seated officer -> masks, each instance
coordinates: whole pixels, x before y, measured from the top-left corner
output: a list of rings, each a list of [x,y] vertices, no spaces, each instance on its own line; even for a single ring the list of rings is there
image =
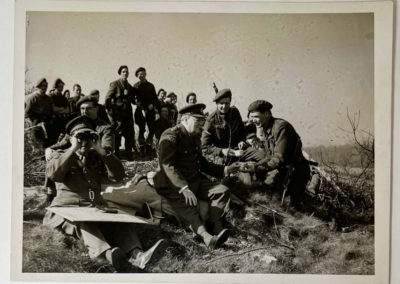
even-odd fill
[[[105,150],[97,137],[93,120],[84,116],[80,116],[67,123],[66,130],[70,137],[71,145],[67,150],[54,151],[46,167],[46,175],[56,183],[57,195],[49,207],[62,207],[87,206],[91,207],[104,208],[107,204],[100,194],[101,190],[101,184],[110,181],[121,181],[125,176],[124,169],[119,159],[110,152]],[[87,222],[72,222],[48,210],[43,221],[44,224],[59,229],[65,233],[82,239],[87,247],[91,258],[104,258],[112,264],[117,271],[123,271],[133,265],[143,268],[152,255],[154,248],[145,253],[141,249],[141,245],[137,236],[137,232],[131,224],[121,223]]]
[[[190,226],[193,231],[202,238],[207,247],[213,249],[222,245],[228,239],[228,232],[223,226],[222,219],[224,214],[229,210],[230,192],[227,186],[209,180],[201,173],[205,173],[220,178],[227,174],[232,173],[238,170],[239,166],[236,164],[226,167],[208,162],[202,155],[200,144],[199,133],[201,133],[205,118],[203,111],[205,104],[195,104],[186,106],[180,110],[182,117],[181,123],[164,131],[161,137],[159,147],[159,159],[160,169],[154,177],[154,186],[158,193],[169,201],[172,207],[183,220]],[[210,208],[208,221],[210,225],[210,230],[206,230],[205,223],[206,220],[202,220],[199,213],[199,205],[198,200],[208,200]]]
[[[217,109],[208,116],[204,128],[201,139],[203,149],[205,149],[206,153],[211,155],[215,158],[222,157],[227,164],[232,163],[235,159],[231,157],[234,157],[238,155],[234,149],[243,149],[245,138],[245,130],[241,115],[238,109],[232,106],[231,108],[232,94],[230,89],[222,89],[215,95],[214,102],[216,103]]]
[[[257,100],[249,105],[248,109],[249,113],[249,118],[256,126],[256,135],[261,144],[261,147],[245,158],[256,162],[256,168],[266,174],[264,182],[269,188],[274,189],[278,187],[286,187],[287,192],[291,197],[291,203],[295,205],[300,203],[304,196],[304,191],[310,176],[310,169],[307,160],[303,157],[302,150],[302,143],[300,138],[291,124],[283,119],[273,117],[271,112],[272,104],[263,100]]]

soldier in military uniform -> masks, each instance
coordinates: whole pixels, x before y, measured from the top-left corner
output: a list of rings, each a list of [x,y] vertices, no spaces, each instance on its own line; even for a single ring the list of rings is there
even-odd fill
[[[110,152],[103,148],[96,134],[94,120],[84,116],[79,116],[68,123],[65,130],[70,137],[71,146],[67,149],[53,152],[49,162],[46,167],[46,173],[56,184],[58,193],[49,207],[78,206],[96,207],[101,209],[108,205],[100,194],[102,183],[111,181],[121,181],[125,176],[123,167],[119,159]],[[59,229],[65,233],[82,239],[87,247],[91,258],[105,258],[114,266],[117,271],[124,271],[132,265],[141,266],[149,260],[152,253],[152,249],[147,253],[142,251],[140,242],[137,236],[137,230],[130,224],[121,223],[85,222],[72,222],[48,210],[43,221],[44,224]]]
[[[67,123],[71,118],[71,111],[70,104],[67,98],[63,94],[63,90],[65,83],[59,78],[55,80],[53,87],[57,90],[52,94],[50,96],[52,100],[53,107],[52,126],[51,131],[49,131],[49,139],[53,144],[59,139],[59,135],[63,132]]]
[[[157,140],[158,141],[159,141],[162,133],[167,129],[173,126],[169,118],[169,110],[168,106],[164,105],[162,105],[160,109],[160,119],[156,121],[157,125],[157,127],[155,131],[155,136]]]
[[[79,115],[80,112],[79,109],[76,105],[77,101],[83,96],[81,89],[81,86],[78,84],[74,84],[73,87],[73,94],[69,101],[71,109],[71,113],[72,117],[80,116]]]
[[[136,93],[134,88],[128,83],[127,79],[129,75],[129,71],[127,66],[124,65],[119,67],[118,72],[121,78],[110,83],[110,87],[105,100],[105,105],[111,125],[115,128],[115,147],[116,155],[119,156],[119,148],[121,144],[121,138],[125,137],[125,148],[126,154],[129,159],[133,159],[133,153],[136,149],[135,142],[135,138],[133,118],[132,104],[135,104],[135,97]]]
[[[169,114],[171,123],[174,125],[178,124],[177,123],[178,113],[177,105],[176,107],[177,98],[176,94],[173,92],[169,92],[171,93],[168,93],[165,99],[165,105],[167,105],[169,109]]]
[[[47,134],[47,130],[52,114],[52,101],[50,97],[46,95],[48,84],[45,78],[42,78],[36,83],[34,91],[26,97],[25,104],[25,116],[27,123],[28,127],[32,127],[31,129],[32,137],[37,146],[43,150],[44,148],[49,146],[52,141],[49,141]]]
[[[107,114],[105,106],[99,103],[100,94],[99,90],[95,89],[90,92],[89,95],[91,97],[96,101],[98,110],[97,113],[97,117],[102,120],[108,124],[110,124],[109,118]]]
[[[302,153],[302,143],[300,138],[291,124],[283,119],[273,117],[271,112],[272,104],[264,100],[257,100],[249,105],[248,109],[249,113],[249,118],[256,126],[256,135],[262,144],[262,148],[251,153],[246,158],[252,159],[257,162],[256,169],[260,170],[266,173],[264,182],[269,188],[274,189],[278,187],[286,186],[287,194],[291,196],[291,203],[295,206],[303,200],[305,188],[310,176],[310,170],[309,165]]]
[[[160,103],[157,97],[156,91],[154,85],[146,80],[146,71],[144,67],[140,67],[135,71],[135,76],[138,77],[139,81],[133,85],[137,89],[137,93],[136,97],[137,107],[135,111],[135,121],[139,128],[139,137],[138,137],[140,146],[144,146],[144,142],[151,146],[153,142],[153,138],[155,130],[155,120],[159,118],[159,111]],[[146,123],[148,127],[148,135],[145,142],[144,137],[145,127]],[[143,112],[144,110],[145,116],[143,116]]]
[[[201,151],[199,135],[201,132],[205,117],[203,113],[204,104],[196,104],[186,106],[180,110],[182,117],[182,122],[176,126],[168,129],[161,135],[159,149],[159,159],[160,169],[156,174],[154,178],[154,185],[157,192],[168,200],[172,207],[185,222],[190,225],[191,229],[202,238],[204,242],[209,248],[213,249],[222,245],[228,239],[228,231],[223,227],[222,218],[224,214],[229,210],[229,188],[225,185],[210,181],[201,173],[205,173],[220,178],[227,174],[232,173],[238,170],[239,166],[236,164],[226,167],[208,162],[202,155]],[[210,228],[206,230],[205,221],[201,219],[198,206],[198,200],[208,200],[210,206],[209,219]]]
[[[201,139],[203,149],[214,158],[223,158],[224,163],[228,164],[236,160],[233,157],[237,156],[237,151],[234,151],[235,148],[243,149],[245,138],[245,128],[239,111],[236,107],[231,107],[232,94],[230,89],[223,89],[216,94],[214,101],[218,108],[208,116],[204,128]]]
[[[113,153],[115,149],[115,140],[114,131],[111,125],[102,120],[98,116],[98,106],[97,101],[94,97],[88,96],[83,96],[76,102],[76,106],[80,111],[80,115],[88,117],[94,121],[96,133],[99,135],[99,139],[102,147],[108,152]],[[49,160],[50,154],[55,150],[63,150],[70,147],[70,138],[68,134],[64,134],[65,136],[58,142],[47,149],[46,150],[46,160]],[[46,176],[45,185],[47,192],[48,200],[52,200],[56,194],[55,187],[54,183]]]

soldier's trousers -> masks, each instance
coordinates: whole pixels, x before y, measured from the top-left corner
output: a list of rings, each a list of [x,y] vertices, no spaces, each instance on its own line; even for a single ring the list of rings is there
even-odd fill
[[[115,150],[117,154],[121,145],[121,138],[124,137],[125,141],[125,149],[127,152],[131,152],[135,148],[135,138],[134,125],[132,117],[128,117],[118,122],[120,124],[115,131]]]
[[[48,211],[44,220],[44,224],[60,229],[64,233],[82,240],[88,249],[89,255],[91,259],[98,257],[107,250],[115,247],[119,247],[126,253],[127,253],[135,248],[141,248],[141,244],[137,235],[137,231],[134,224],[125,223],[89,222],[71,222],[57,215]],[[61,218],[61,224],[54,223],[56,226],[51,225],[52,219],[57,219]],[[49,218],[50,221],[47,223],[45,218]]]
[[[139,132],[138,139],[140,145],[143,145],[145,142],[144,133],[145,133],[146,125],[147,124],[149,132],[146,141],[146,143],[151,144],[152,144],[153,138],[155,131],[156,124],[155,123],[155,112],[153,111],[148,111],[146,112],[146,116],[143,116],[142,109],[143,108],[137,107],[134,114],[135,119],[135,123],[137,124],[139,128]]]
[[[198,227],[204,225],[206,221],[213,223],[219,220],[229,211],[230,201],[230,191],[225,186],[215,182],[213,182],[205,178],[202,178],[190,185],[190,188],[196,196],[198,200],[208,200],[209,212],[208,220],[203,220],[200,215],[200,204],[198,201],[197,206],[190,206],[186,204],[183,194],[179,194],[176,189],[163,188],[158,190],[158,193],[166,198],[176,212],[186,224],[190,224],[194,232],[197,233]],[[224,187],[228,190],[211,198],[208,195],[210,190],[217,187]]]

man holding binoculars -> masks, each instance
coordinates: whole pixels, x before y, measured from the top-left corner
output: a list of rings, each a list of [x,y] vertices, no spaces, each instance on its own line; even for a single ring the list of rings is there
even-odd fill
[[[70,137],[71,146],[65,150],[53,151],[46,167],[46,175],[56,183],[57,194],[49,207],[69,207],[72,211],[74,207],[87,207],[106,208],[107,204],[101,195],[101,184],[122,180],[125,176],[124,168],[120,160],[110,151],[103,148],[98,135],[95,131],[96,126],[93,120],[85,116],[80,116],[67,123],[66,132]],[[104,258],[112,264],[117,271],[124,271],[133,265],[142,268],[149,260],[160,241],[147,252],[143,252],[135,229],[132,224],[127,223],[85,222],[72,222],[48,210],[45,216],[43,223],[52,227],[59,229],[65,233],[82,239],[87,247],[91,258]]]

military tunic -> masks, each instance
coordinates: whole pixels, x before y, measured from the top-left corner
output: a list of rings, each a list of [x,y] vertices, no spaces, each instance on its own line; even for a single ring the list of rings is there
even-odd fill
[[[239,142],[245,141],[245,128],[239,111],[236,107],[231,107],[226,114],[223,114],[217,110],[211,113],[207,118],[202,135],[201,140],[203,149],[206,149],[207,152],[217,156],[222,156],[222,148],[230,148],[232,149],[237,147]]]
[[[144,141],[145,126],[147,122],[147,124],[149,131],[147,139],[147,143],[151,144],[154,134],[156,126],[154,120],[155,122],[155,111],[159,112],[160,105],[159,102],[154,85],[148,81],[144,82],[139,81],[133,85],[138,90],[136,95],[137,107],[135,111],[135,122],[139,127],[139,143],[143,145]],[[153,109],[151,110],[148,109],[149,105],[153,105]],[[144,118],[142,111],[146,112]]]
[[[177,126],[167,129],[161,136],[159,148],[159,159],[160,169],[156,174],[154,178],[154,186],[158,193],[166,198],[174,209],[192,228],[196,232],[199,226],[203,225],[205,220],[201,219],[198,208],[186,205],[184,195],[179,193],[179,190],[186,186],[201,200],[208,200],[210,204],[210,214],[209,221],[214,222],[218,220],[228,209],[229,203],[229,190],[221,194],[210,199],[208,196],[208,191],[218,186],[223,186],[215,182],[210,182],[202,173],[208,174],[218,178],[222,178],[224,174],[224,167],[209,162],[202,156],[200,144],[200,140],[198,136],[191,137],[182,124],[178,124]]]
[[[44,94],[42,95],[39,90],[35,90],[34,92],[26,97],[25,104],[25,117],[29,123],[29,126],[35,126],[43,122],[47,130],[50,129],[51,120],[52,112],[52,101],[50,97]],[[49,141],[44,132],[42,128],[36,127],[31,130],[32,136],[35,142],[39,144],[42,148],[51,145],[52,141]]]
[[[121,144],[121,138],[124,137],[125,139],[125,148],[128,152],[135,148],[135,135],[134,130],[132,106],[131,104],[135,104],[135,96],[136,90],[127,82],[120,79],[110,83],[109,91],[106,96],[105,102],[105,106],[107,110],[111,125],[113,125],[115,132],[115,149],[117,153]]]
[[[102,157],[95,150],[90,150],[86,157],[80,157],[75,153],[69,154],[68,150],[54,152],[46,168],[46,173],[52,180],[56,182],[57,194],[50,206],[87,206],[92,203],[98,205],[107,205],[106,201],[100,195],[102,182],[108,181],[110,179],[118,181],[122,179],[125,175],[123,167],[120,161],[112,153]],[[43,223],[54,228],[59,228],[65,233],[82,239],[89,250],[89,256],[93,258],[97,257],[107,250],[116,245],[127,252],[137,247],[141,247],[136,233],[130,224],[85,222],[71,222],[58,215],[48,211],[45,216]],[[93,192],[93,197],[89,192]]]
[[[288,193],[296,200],[302,194],[309,179],[310,171],[309,166],[303,156],[301,139],[291,124],[285,120],[272,117],[267,126],[257,128],[257,137],[261,142],[263,147],[258,152],[262,151],[264,156],[260,162],[260,157],[255,159],[255,161],[259,162],[269,170],[265,181],[269,186],[274,187],[281,185],[287,171],[287,166],[294,166],[294,170],[288,185]]]

